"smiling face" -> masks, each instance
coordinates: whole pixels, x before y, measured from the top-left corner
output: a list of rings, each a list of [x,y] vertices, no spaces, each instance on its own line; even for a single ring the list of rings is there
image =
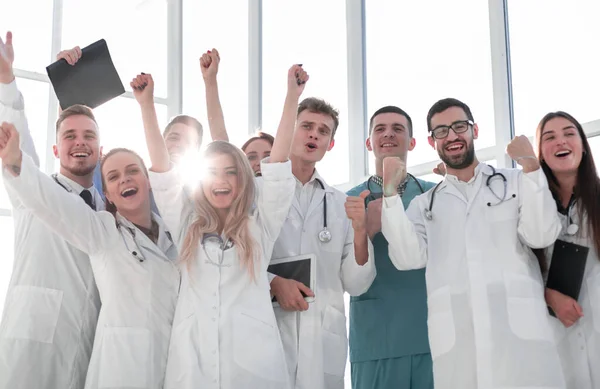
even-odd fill
[[[130,214],[140,212],[148,212],[150,208],[149,194],[150,188],[149,180],[144,166],[138,156],[129,151],[119,151],[104,158],[102,166],[102,172],[103,186],[106,198],[115,205],[116,209],[122,214]]]
[[[238,197],[238,167],[235,162],[234,158],[230,155],[225,153],[216,153],[205,159],[207,171],[205,178],[202,181],[202,189],[205,197],[213,208],[222,210],[226,210],[230,208],[233,202]]]
[[[542,128],[539,145],[540,154],[541,158],[555,174],[575,173],[576,174],[582,159],[584,149],[582,139],[577,128],[574,123],[563,117],[555,117],[547,122]]]
[[[436,149],[441,160],[446,164],[449,169],[454,169],[459,170],[469,167],[475,161],[474,142],[478,135],[478,128],[476,124],[463,124],[470,119],[461,107],[451,107],[441,112],[436,114],[431,117],[430,127],[433,133],[444,127],[451,126],[457,126],[468,125],[466,131],[458,134],[451,128],[445,138],[438,139],[430,135],[428,139],[431,146]]]
[[[410,136],[410,126],[406,116],[393,112],[382,113],[374,117],[372,123],[371,135],[366,142],[366,146],[368,150],[373,152],[377,160],[381,160],[386,157],[390,156],[399,157],[403,160],[406,160],[407,152],[415,147],[415,139]]]
[[[170,158],[173,163],[177,163],[188,153],[198,149],[201,140],[196,129],[192,126],[181,123],[174,123],[164,135],[165,145],[167,148]]]
[[[56,134],[57,138],[57,143],[53,148],[54,156],[60,159],[61,173],[79,177],[92,174],[98,162],[100,152],[98,130],[95,122],[90,118],[84,115],[74,115],[66,118],[60,124]]]

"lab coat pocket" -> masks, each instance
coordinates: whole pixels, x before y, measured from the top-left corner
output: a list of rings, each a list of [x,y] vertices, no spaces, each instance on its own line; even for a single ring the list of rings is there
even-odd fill
[[[435,359],[451,351],[455,345],[456,339],[456,332],[451,303],[451,295],[448,287],[442,287],[432,292],[428,298],[428,329],[430,346],[432,358]]]
[[[234,359],[235,363],[252,375],[259,377],[268,382],[284,382],[287,378],[287,371],[285,363],[285,357],[279,333],[279,331],[274,323],[270,325],[266,319],[257,318],[244,312],[239,312],[235,317],[233,323],[233,335]]]
[[[145,328],[123,327],[103,327],[101,353],[100,357],[99,388],[115,388],[119,387],[136,388],[146,388],[149,383],[149,374],[148,367],[150,366],[152,350],[151,345],[151,334],[149,330]],[[162,374],[162,372],[154,372],[157,374]]]
[[[586,282],[590,297],[590,304],[592,312],[593,325],[596,332],[600,332],[600,273],[592,277],[589,277]],[[584,311],[584,316],[586,313]]]
[[[347,357],[347,351],[346,320],[345,315],[331,306],[326,306],[324,313],[322,327],[323,353],[323,369],[324,373],[340,377],[344,376]]]
[[[525,340],[549,341],[553,341],[553,336],[549,321],[549,317],[546,304],[543,295],[543,286],[537,281],[527,276],[518,274],[505,274],[504,279],[507,295],[507,311],[509,326],[512,332],[518,337]]]
[[[10,289],[7,297],[3,323],[4,323],[1,333],[3,338],[22,339],[52,344],[59,316],[62,303],[63,291],[59,290],[33,286],[20,285],[15,286]]]

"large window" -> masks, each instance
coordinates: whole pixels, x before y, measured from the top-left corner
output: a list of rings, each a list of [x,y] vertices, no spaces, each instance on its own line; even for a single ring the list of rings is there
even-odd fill
[[[155,97],[167,97],[167,1],[137,1],[105,0],[101,1],[91,0],[63,0],[63,11],[62,48],[67,49],[76,46],[84,47],[100,39],[106,40],[113,61],[126,90],[132,90],[129,86],[131,79],[141,72],[152,74],[155,82]]]
[[[53,1],[47,0],[3,0],[1,4],[0,21],[0,34],[4,40],[6,30],[13,31],[13,39],[16,49],[14,66],[19,69],[41,73],[45,73],[45,67],[51,63],[52,15]]]
[[[232,9],[232,2],[205,0],[183,0],[183,112],[199,119],[205,128],[204,145],[211,141],[209,133],[206,110],[205,90],[199,63],[200,56],[208,50],[215,48],[219,51],[221,59],[218,76],[220,91],[220,97],[230,141],[239,147],[248,139],[248,1],[237,1]]]
[[[598,119],[600,115],[600,96],[597,92],[600,88],[600,73],[597,68],[600,61],[600,52],[595,48],[600,37],[600,25],[597,20],[600,13],[600,2],[591,0],[570,2],[555,0],[508,0],[512,80],[514,98],[515,132],[519,134],[534,135],[537,126],[542,117],[550,111],[561,110],[569,112],[582,123]]]
[[[369,0],[366,4],[366,40],[368,117],[381,106],[396,105],[408,112],[414,123],[414,136],[417,142],[416,148],[408,155],[410,166],[438,159],[438,154],[428,145],[426,118],[428,110],[437,100],[448,97],[455,97],[469,105],[480,128],[480,136],[476,143],[477,149],[495,144],[495,134],[488,5],[488,1],[474,0],[441,0],[407,1]],[[372,164],[371,173],[375,172]]]
[[[263,77],[262,130],[272,134],[276,132],[281,115],[287,87],[287,73],[292,64],[302,64],[311,77],[301,98],[313,96],[325,99],[340,111],[340,124],[335,137],[335,146],[317,166],[318,171],[330,185],[346,183],[349,179],[348,116],[346,34],[346,22],[345,1],[339,0],[324,1],[318,0],[309,0],[299,3],[276,0],[263,0]]]

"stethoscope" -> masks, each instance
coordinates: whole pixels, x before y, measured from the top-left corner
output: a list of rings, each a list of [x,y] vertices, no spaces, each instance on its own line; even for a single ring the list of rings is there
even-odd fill
[[[226,267],[230,267],[232,264],[223,264],[224,256],[225,251],[233,246],[233,242],[229,238],[224,242],[221,236],[217,234],[213,233],[203,234],[203,236],[201,244],[206,257],[205,263],[211,264],[219,268]],[[220,249],[220,254],[218,260],[214,261],[208,253],[206,249],[206,242],[210,242],[217,243]]]
[[[374,179],[374,175],[368,178],[367,185],[366,184],[367,188],[365,189],[369,190],[372,201],[378,198],[377,194],[379,197],[383,196],[383,193],[373,193],[375,192],[371,190],[371,183]],[[419,182],[412,174],[408,173],[407,172],[407,177],[413,180],[418,186],[421,193],[421,194],[425,193],[424,189],[423,188]]]
[[[139,260],[139,262],[144,262],[145,259],[142,253],[142,251],[136,239],[136,229],[134,228],[123,225],[120,221],[116,221],[116,226],[120,233],[127,250],[130,252],[133,257]],[[122,230],[123,226],[127,230],[132,239],[135,246],[135,250],[132,250],[126,240]],[[174,243],[171,235],[169,231],[165,231],[167,237],[172,244]]]
[[[325,191],[323,198],[323,215],[324,219],[323,226],[322,230],[318,234],[318,239],[323,243],[327,243],[331,241],[332,237],[331,233],[327,227],[327,201],[326,197],[327,193]],[[325,189],[324,184],[319,178],[315,178],[315,182],[316,180],[324,191]]]
[[[572,236],[576,234],[578,232],[579,228],[578,224],[574,223],[572,217],[572,209],[574,205],[575,202],[571,202],[568,207],[567,216],[567,221],[568,225],[566,230],[566,234]]]
[[[504,174],[497,172],[493,166],[488,165],[492,170],[492,175],[488,176],[486,180],[486,186],[494,196],[499,200],[497,203],[493,204],[489,201],[486,205],[490,207],[499,205],[506,201],[507,191],[507,180]],[[436,185],[432,191],[430,200],[428,208],[424,210],[424,214],[427,220],[431,221],[433,218],[432,210],[434,202],[435,195],[439,186],[443,183],[443,180]],[[495,177],[500,177],[503,182],[503,193],[502,197],[498,196],[490,185],[492,180]],[[516,198],[516,194],[513,193],[511,197],[508,200],[511,198]]]

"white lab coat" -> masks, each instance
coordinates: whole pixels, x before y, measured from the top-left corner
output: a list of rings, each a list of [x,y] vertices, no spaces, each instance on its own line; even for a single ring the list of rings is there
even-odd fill
[[[360,295],[367,291],[376,276],[376,271],[372,254],[366,264],[361,266],[356,263],[354,252],[354,233],[351,223],[346,214],[344,205],[347,195],[328,185],[315,171],[315,177],[322,180],[325,190],[317,185],[309,206],[307,215],[303,215],[298,199],[294,196],[291,208],[273,250],[273,259],[289,257],[305,254],[316,254],[316,278],[315,299],[304,312],[287,312],[277,306],[274,310],[284,346],[291,381],[295,389],[336,389],[344,387],[344,377],[348,346],[345,310],[343,296],[345,291],[352,295]],[[324,219],[323,210],[323,195],[327,196],[327,225],[333,239],[325,244],[318,239],[318,234],[323,228]]]
[[[15,232],[13,269],[0,328],[0,389],[28,388],[45,389],[81,389],[84,385],[91,353],[100,304],[100,300],[94,280],[88,255],[70,244],[50,229],[33,213],[24,207],[16,193],[7,186],[7,191],[13,207],[13,216]],[[12,122],[19,132],[22,150],[39,166],[39,162],[25,116],[23,99],[14,81],[9,85],[0,84],[0,121]],[[78,194],[83,188],[58,174],[57,180],[72,192],[69,197],[72,202],[83,202]],[[92,187],[96,207],[103,210],[103,202],[98,192]],[[67,195],[67,191],[52,180],[53,185]]]
[[[163,385],[170,334],[180,283],[180,274],[174,262],[177,256],[177,251],[160,217],[153,215],[159,226],[159,236],[157,246],[131,223],[119,215],[114,216],[106,211],[94,212],[82,201],[77,201],[68,193],[39,171],[28,156],[23,155],[21,175],[13,178],[8,172],[4,172],[5,185],[15,191],[25,206],[55,232],[90,256],[91,264],[102,302],[92,355],[85,384],[86,388],[128,389],[133,388],[162,389]]]
[[[546,247],[555,241],[561,229],[555,204],[542,169],[524,175],[520,170],[496,169],[507,178],[506,201],[496,206],[499,201],[485,184],[493,169],[481,163],[476,169],[472,185],[467,190],[469,202],[450,180],[456,177],[446,177],[435,193],[431,221],[424,214],[429,207],[432,191],[414,198],[405,214],[402,203],[397,197],[385,198],[382,214],[382,231],[389,244],[390,259],[400,271],[426,267],[426,277],[428,296],[428,326],[436,389],[484,389],[565,388],[545,302],[543,283],[537,261],[531,259],[527,246],[537,248]],[[489,184],[501,199],[503,192],[503,181],[497,176]]]
[[[595,389],[600,388],[600,262],[598,254],[593,242],[593,235],[589,233],[587,222],[579,217],[577,206],[573,206],[571,217],[573,222],[579,225],[580,232],[574,236],[566,234],[566,229],[569,224],[567,215],[559,214],[563,227],[560,239],[590,248],[588,255],[582,284],[578,300],[584,315],[572,326],[566,329],[557,318],[552,317],[551,321],[568,389]],[[546,257],[549,269],[551,261],[553,246],[547,250]]]
[[[246,267],[242,266],[235,246],[222,252],[218,244],[207,242],[204,248],[199,240],[195,260],[181,265],[183,277],[181,292],[173,327],[165,388],[170,389],[220,388],[225,389],[290,389],[287,375],[283,349],[271,303],[270,290],[266,272],[272,247],[288,212],[293,194],[294,184],[290,163],[262,163],[263,186],[258,188],[256,207],[250,217],[250,228],[252,236],[259,245],[259,255],[255,268],[256,281],[251,280]],[[156,202],[161,213],[173,231],[179,231],[178,241],[182,242],[195,216],[190,196],[186,193],[176,171],[172,170],[161,174],[151,173],[151,180]],[[217,266],[221,255],[223,261],[221,267]]]

